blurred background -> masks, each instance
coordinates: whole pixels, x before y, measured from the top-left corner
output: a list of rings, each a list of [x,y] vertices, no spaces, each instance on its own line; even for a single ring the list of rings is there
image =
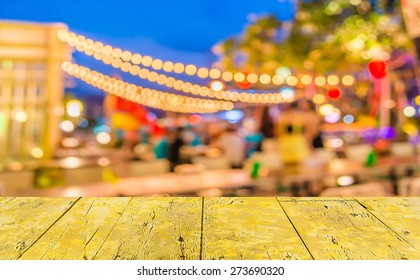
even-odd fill
[[[419,94],[420,0],[345,0],[317,1],[303,0],[225,1],[121,1],[117,3],[90,1],[30,1],[18,0],[0,4],[0,196],[369,196],[416,196],[420,195],[419,134],[420,98]]]

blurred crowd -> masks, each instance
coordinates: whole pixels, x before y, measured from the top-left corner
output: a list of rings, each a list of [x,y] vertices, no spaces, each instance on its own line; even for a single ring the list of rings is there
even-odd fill
[[[191,162],[188,157],[183,156],[183,151],[189,151],[193,155],[199,154],[210,157],[223,156],[228,160],[231,168],[242,168],[245,160],[257,152],[261,152],[264,140],[271,139],[275,144],[275,149],[284,164],[292,164],[301,162],[308,158],[314,149],[323,147],[322,135],[320,129],[321,121],[315,111],[315,107],[309,100],[302,100],[288,104],[275,115],[270,112],[268,107],[263,109],[258,116],[248,117],[237,123],[231,123],[227,121],[219,120],[214,123],[206,125],[190,125],[168,128],[154,127],[148,136],[142,140],[143,145],[149,148],[137,149],[137,153],[147,150],[149,158],[161,159],[165,158],[169,160],[172,171],[178,165]],[[132,150],[137,145],[133,143],[129,145]]]

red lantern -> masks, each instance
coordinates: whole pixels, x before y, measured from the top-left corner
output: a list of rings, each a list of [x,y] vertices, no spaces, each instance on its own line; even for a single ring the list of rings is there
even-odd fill
[[[385,77],[387,74],[387,67],[385,62],[383,61],[371,61],[368,66],[369,68],[369,70],[372,76],[377,79],[381,79]]]
[[[341,93],[339,89],[335,88],[332,88],[328,90],[328,96],[332,99],[339,99],[341,97]]]

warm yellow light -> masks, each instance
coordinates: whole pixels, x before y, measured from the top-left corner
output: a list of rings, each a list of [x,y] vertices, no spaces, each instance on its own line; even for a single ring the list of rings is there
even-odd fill
[[[200,68],[197,72],[197,74],[199,77],[205,79],[203,78],[208,78],[209,72],[210,71],[206,68]]]
[[[200,86],[196,85],[193,85],[191,89],[191,93],[195,95],[199,94]]]
[[[165,85],[169,87],[173,87],[174,83],[175,83],[175,79],[171,77],[170,77],[166,80]]]
[[[320,87],[325,86],[326,84],[326,78],[323,76],[319,76],[315,78],[315,84]]]
[[[148,56],[144,56],[142,59],[142,62],[141,62],[143,66],[148,67],[150,67],[152,65],[153,61],[152,57]]]
[[[112,62],[112,66],[115,68],[120,68],[122,64],[122,60],[120,59],[116,59],[114,58]]]
[[[37,159],[39,159],[43,157],[44,155],[44,153],[42,149],[38,148],[33,148],[31,152],[32,156]]]
[[[418,134],[419,128],[415,125],[411,123],[407,123],[403,125],[402,130],[407,134],[411,136],[414,136]]]
[[[283,84],[284,80],[283,76],[279,75],[274,75],[276,76],[273,76],[272,80],[275,85],[279,85]]]
[[[59,29],[57,32],[57,36],[61,41],[66,42],[68,38],[68,31],[64,29]]]
[[[110,56],[105,56],[102,60],[105,64],[109,65],[112,64],[113,58]]]
[[[343,85],[347,86],[351,86],[353,85],[355,81],[354,77],[350,75],[347,75],[343,77],[342,80]]]
[[[101,132],[96,135],[96,139],[99,144],[106,145],[110,143],[111,141],[111,137],[109,133],[105,132]]]
[[[179,80],[177,81],[176,81],[174,85],[174,89],[179,90],[181,90],[183,86],[184,82]]]
[[[303,75],[301,78],[301,83],[304,85],[310,85],[312,82],[312,77],[309,75]]]
[[[418,95],[415,99],[415,103],[418,105],[420,105],[420,95]]]
[[[27,114],[25,112],[21,111],[16,111],[18,112],[15,112],[14,116],[16,121],[21,122],[19,123],[23,123],[26,122],[27,118]]]
[[[159,59],[157,59],[153,61],[151,66],[152,66],[153,69],[157,70],[161,70],[163,66],[163,61]]]
[[[296,86],[298,83],[298,78],[294,76],[290,76],[286,79],[286,83],[290,86]]]
[[[122,50],[118,48],[114,48],[112,52],[113,57],[118,58],[120,58],[122,54]]]
[[[164,62],[163,66],[163,70],[166,72],[172,72],[174,69],[174,64],[172,62],[168,61]]]
[[[95,52],[94,54],[94,58],[98,60],[102,60],[104,56],[103,53],[99,52]]]
[[[157,79],[157,83],[161,85],[165,84],[166,80],[167,80],[167,77],[165,75],[161,74],[160,74]]]
[[[109,45],[105,45],[102,51],[103,54],[105,55],[112,56],[113,52],[113,48]]]
[[[221,71],[217,69],[211,69],[209,73],[210,78],[213,79],[219,79],[221,76]]]
[[[338,85],[340,80],[339,81],[339,77],[335,75],[330,75],[329,77],[328,75],[327,81],[329,85],[334,86]]]
[[[183,73],[185,68],[184,64],[180,63],[176,63],[174,66],[174,72],[178,74],[179,74]]]
[[[83,111],[84,107],[82,102],[78,100],[75,99],[68,102],[67,101],[66,108],[67,114],[71,117],[79,117]]]
[[[110,93],[128,100],[147,106],[159,109],[177,112],[194,113],[205,113],[216,112],[223,108],[223,103],[215,103],[215,101],[209,100],[204,101],[199,99],[176,95],[140,87],[102,74],[84,67],[72,63],[67,72],[72,75],[77,77],[93,85]],[[155,72],[151,72],[146,69],[141,69],[140,73],[148,74],[148,78],[152,80],[157,79],[161,83],[174,82],[176,87],[186,92],[195,91],[205,96],[210,95],[209,88],[182,82],[184,81],[176,80],[171,77],[167,78],[165,75]],[[72,122],[67,120],[60,123],[60,128],[66,132],[71,132],[75,129]],[[218,95],[225,98],[235,95],[229,92],[217,92]],[[228,109],[233,107],[232,102],[226,102],[224,106]],[[140,69],[138,66],[131,65],[129,70],[136,69]],[[167,103],[172,102],[173,104]]]
[[[131,63],[127,62],[123,62],[121,68],[122,71],[125,72],[129,72],[131,68]]]
[[[227,82],[229,82],[233,80],[233,74],[231,72],[227,71],[225,72],[223,72],[222,77],[223,80]]]
[[[416,114],[416,110],[415,108],[411,106],[408,106],[404,108],[403,112],[404,116],[408,117],[406,118],[411,118],[415,116]]]
[[[248,74],[246,78],[249,83],[253,84],[257,83],[259,78],[257,74],[253,73],[249,73],[251,74]]]
[[[62,70],[66,71],[70,68],[72,64],[68,61],[66,61],[62,63]]]
[[[197,67],[194,65],[190,64],[186,66],[185,69],[185,73],[190,76],[195,75],[197,72]]]
[[[220,91],[224,89],[224,84],[222,82],[218,81],[215,81],[211,83],[211,89],[215,91]]]
[[[326,105],[322,105],[319,109],[321,115],[325,116],[329,115],[333,113],[335,108],[333,108],[335,107],[329,104],[324,104]]]
[[[132,53],[128,51],[124,51],[121,56],[122,60],[127,62],[131,61],[132,55]]]
[[[186,84],[185,82],[182,89],[185,93],[189,93],[191,90],[192,84],[188,82]]]
[[[314,103],[320,105],[318,104],[322,104],[324,103],[326,99],[324,95],[320,94],[315,94],[317,95],[314,95],[312,99]]]
[[[236,82],[240,83],[244,81],[246,77],[245,76],[244,74],[239,72],[240,73],[236,73],[234,76],[234,78],[235,82]]]
[[[71,121],[67,120],[66,120],[62,122],[61,121],[60,128],[63,132],[65,132],[69,133],[73,131],[74,131],[74,125]]]
[[[134,65],[130,67],[130,74],[136,76],[140,73],[140,67],[136,65]]]
[[[142,60],[142,56],[138,54],[133,54],[131,58],[131,62],[134,64],[138,65],[141,64]]]
[[[261,83],[266,85],[270,83],[271,83],[271,76],[267,74],[262,74],[259,79]]]
[[[99,42],[95,42],[93,46],[94,51],[97,52],[102,52],[102,51],[104,47],[103,43]],[[86,40],[86,48],[90,48],[90,43],[92,42],[90,39],[88,43],[88,40]]]
[[[147,79],[150,71],[147,69],[143,69],[145,68],[141,69],[138,76],[142,79]]]

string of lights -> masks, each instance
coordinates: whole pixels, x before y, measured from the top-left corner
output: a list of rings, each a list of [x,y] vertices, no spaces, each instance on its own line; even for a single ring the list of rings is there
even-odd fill
[[[105,55],[102,48],[93,48],[93,51],[82,44],[78,46],[78,50],[101,61],[106,64],[137,77],[150,82],[165,86],[189,94],[229,101],[248,103],[272,103],[276,104],[293,101],[289,98],[285,98],[277,93],[261,93],[263,94],[232,91],[223,91],[224,85],[220,81],[214,81],[211,85],[211,87],[203,86],[167,76],[151,70],[134,65],[131,62],[123,60],[123,55],[116,57],[112,55]],[[128,61],[129,56],[124,58]],[[98,43],[99,42],[95,42],[94,45]]]
[[[297,76],[289,75],[290,76],[248,73],[248,74],[240,72],[234,73],[227,71],[222,72],[221,70],[214,68],[210,69],[205,67],[200,68],[192,64],[185,65],[179,62],[164,61],[160,59],[156,59],[150,56],[146,56],[106,45],[101,42],[93,40],[61,28],[57,33],[58,38],[69,45],[76,48],[76,49],[114,66],[120,68],[126,72],[135,73],[142,70],[139,65],[153,69],[157,71],[163,71],[168,73],[185,74],[191,76],[196,76],[202,79],[222,80],[226,82],[235,82],[240,83],[247,82],[251,84],[260,83],[264,85],[268,85],[273,84],[278,86],[282,85],[295,86],[301,83],[303,86],[313,84],[320,87],[327,86],[336,86],[340,85],[349,86],[353,85],[355,81],[354,77],[350,75],[345,75],[341,77],[334,75],[324,76],[322,75],[314,76],[307,74]],[[172,81],[170,78],[152,71],[147,72],[143,71],[142,76],[148,78],[149,73],[153,80],[160,78],[163,84],[165,79]],[[228,91],[227,96],[231,94]]]
[[[102,61],[106,64],[111,65],[115,68],[119,69],[124,72],[129,73],[144,80],[171,88],[189,94],[229,101],[248,103],[282,103],[290,101],[290,100],[284,98],[276,92],[277,93],[254,93],[231,91],[223,91],[224,85],[218,81],[213,82],[210,87],[195,84],[171,77],[148,69],[133,65],[129,62],[123,62],[120,58],[110,57],[105,57],[100,53],[94,53],[94,58]]]
[[[213,100],[188,97],[178,95],[142,87],[129,83],[123,81],[119,79],[113,78],[85,67],[67,61],[62,64],[62,68],[66,73],[108,93],[115,95],[133,102],[146,106],[158,109],[169,111],[187,113],[212,113],[224,110],[231,110],[235,107],[232,102],[226,101]]]

